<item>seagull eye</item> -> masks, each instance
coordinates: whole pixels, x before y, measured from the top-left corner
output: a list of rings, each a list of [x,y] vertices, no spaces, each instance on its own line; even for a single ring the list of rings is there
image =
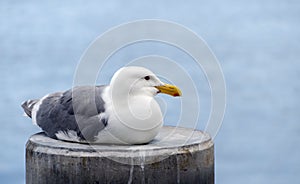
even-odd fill
[[[144,78],[145,80],[149,80],[150,78],[150,76],[145,76]]]

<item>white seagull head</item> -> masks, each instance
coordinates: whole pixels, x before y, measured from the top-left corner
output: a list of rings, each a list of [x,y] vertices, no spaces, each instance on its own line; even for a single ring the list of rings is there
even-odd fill
[[[163,83],[153,72],[143,67],[133,66],[127,66],[129,67],[124,67],[118,70],[114,75],[111,80],[110,85],[118,95],[127,95],[131,96],[142,95],[150,96],[152,97],[159,93],[164,93],[175,97],[176,96],[181,96],[181,92],[179,88],[173,85]]]

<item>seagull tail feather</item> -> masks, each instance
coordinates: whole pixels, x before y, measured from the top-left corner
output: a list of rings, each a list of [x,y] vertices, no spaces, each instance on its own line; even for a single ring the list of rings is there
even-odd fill
[[[34,106],[39,100],[37,99],[33,100],[28,100],[22,103],[22,105],[21,105],[26,115],[31,118],[31,113]]]

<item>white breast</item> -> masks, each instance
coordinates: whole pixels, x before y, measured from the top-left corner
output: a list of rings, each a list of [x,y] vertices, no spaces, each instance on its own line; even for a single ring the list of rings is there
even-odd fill
[[[99,133],[95,142],[102,143],[129,144],[137,144],[146,143],[152,140],[158,133],[163,123],[163,117],[159,106],[153,97],[145,96],[137,96],[128,98],[127,103],[121,102],[122,103],[115,102],[113,103],[109,95],[109,89],[104,92],[102,97],[106,103],[105,108],[106,109],[105,113],[109,118],[107,127]]]

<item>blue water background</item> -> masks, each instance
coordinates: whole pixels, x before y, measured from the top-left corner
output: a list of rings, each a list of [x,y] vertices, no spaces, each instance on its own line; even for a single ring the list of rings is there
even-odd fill
[[[74,73],[82,53],[95,38],[110,28],[125,22],[140,19],[164,19],[177,22],[193,30],[207,42],[219,60],[224,73],[227,87],[227,108],[222,127],[215,140],[216,166],[216,183],[229,184],[276,183],[299,183],[300,165],[300,61],[300,0],[270,0],[236,1],[232,0],[190,1],[96,1],[34,1],[0,0],[0,124],[1,148],[0,155],[0,183],[25,183],[25,144],[29,136],[39,131],[28,119],[22,116],[21,102],[27,99],[40,97],[50,92],[67,89],[72,86]],[[189,59],[175,48],[161,44],[145,43],[126,48],[110,60],[116,64],[98,80],[102,83],[108,83],[112,74],[119,65],[140,56],[151,54],[164,55],[178,61]],[[199,83],[204,85],[201,94],[203,109],[199,122],[207,120],[209,105],[209,90],[204,77],[200,76]],[[171,125],[174,118],[172,114],[178,113],[172,105],[166,115],[166,122]],[[185,66],[192,72],[193,67]]]

